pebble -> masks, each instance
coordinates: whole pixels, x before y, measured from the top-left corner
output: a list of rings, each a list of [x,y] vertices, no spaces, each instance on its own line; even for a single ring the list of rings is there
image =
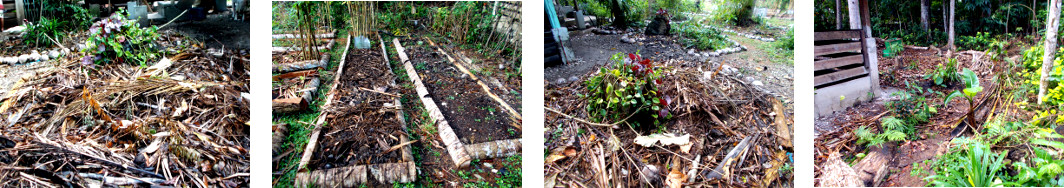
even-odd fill
[[[763,86],[764,84],[760,81],[753,81],[753,82],[752,84],[756,86]]]

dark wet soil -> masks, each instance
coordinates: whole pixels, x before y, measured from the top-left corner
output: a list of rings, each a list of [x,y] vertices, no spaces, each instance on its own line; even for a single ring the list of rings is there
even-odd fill
[[[411,60],[425,84],[431,96],[440,108],[448,122],[462,142],[468,144],[499,140],[519,138],[521,134],[520,130],[513,126],[513,122],[505,110],[499,107],[497,103],[487,95],[475,81],[460,71],[430,46],[412,46],[407,47]],[[417,42],[407,42],[407,44],[414,44]]]
[[[184,35],[194,40],[202,41],[207,48],[223,48],[239,50],[248,50],[250,46],[250,19],[245,21],[233,20],[229,14],[213,14],[207,16],[206,20],[198,21],[190,21],[174,22],[164,28],[161,28],[160,31],[172,32]]]

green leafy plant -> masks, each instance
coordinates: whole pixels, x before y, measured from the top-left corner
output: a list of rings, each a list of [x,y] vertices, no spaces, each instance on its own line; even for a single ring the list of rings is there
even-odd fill
[[[728,47],[730,43],[725,38],[719,30],[704,27],[698,22],[689,21],[680,25],[679,32],[682,38],[681,41],[688,46],[696,48],[700,50],[715,50]]]
[[[896,56],[899,53],[904,50],[904,42],[899,40],[895,39],[895,41],[891,41],[887,42],[886,48],[883,51],[883,56],[888,58]]]
[[[717,9],[712,16],[712,19],[721,22],[730,24],[743,26],[755,23],[753,10],[755,2],[754,0],[724,0],[718,5]]]
[[[85,44],[87,47],[81,50],[88,55],[82,58],[82,65],[103,64],[115,62],[120,63],[128,63],[145,67],[151,62],[161,56],[154,42],[160,36],[156,33],[157,27],[140,28],[136,21],[125,19],[125,11],[121,10],[111,16],[95,23],[90,28],[90,35]]]
[[[854,130],[854,133],[858,138],[857,144],[865,144],[868,146],[879,146],[887,142],[903,141],[908,137],[905,131],[913,125],[907,125],[904,120],[889,116],[881,119],[880,126],[882,130],[882,133],[878,134],[873,133],[872,130],[862,126]]]
[[[641,58],[638,54],[626,54],[618,53],[612,56],[610,66],[601,68],[598,74],[590,78],[586,82],[588,93],[585,97],[589,104],[587,109],[593,121],[608,121],[612,122],[624,120],[634,127],[642,126],[651,124],[660,125],[660,120],[672,118],[667,108],[672,99],[662,94],[658,89],[658,85],[661,85],[662,70],[654,66],[653,61]],[[630,115],[635,121],[627,119]]]
[[[897,100],[889,101],[885,103],[887,108],[893,115],[893,116],[903,120],[906,125],[902,131],[908,135],[913,136],[915,135],[915,129],[912,125],[919,125],[927,122],[934,113],[937,113],[937,109],[933,106],[929,105],[926,98],[922,94],[933,92],[930,90],[926,90],[918,86],[907,84],[910,89],[892,93],[891,96],[897,98]]]
[[[955,91],[945,98],[944,103],[948,106],[949,102],[954,98],[960,96],[967,100],[969,105],[966,121],[969,127],[974,131],[980,130],[975,127],[974,117],[974,113],[975,97],[984,89],[980,85],[978,76],[973,72],[969,69],[965,68],[960,76],[963,81],[964,81],[966,88],[958,91]]]
[[[924,76],[925,79],[933,80],[935,84],[940,86],[945,87],[947,83],[955,82],[960,80],[960,76],[957,74],[956,70],[957,60],[954,58],[949,58],[944,65],[942,64],[937,65],[935,69],[931,73]]]
[[[935,162],[936,166],[935,169],[936,174],[925,178],[930,181],[930,185],[945,187],[990,187],[1002,185],[1002,175],[1000,173],[1004,166],[1003,161],[1006,153],[999,154],[991,151],[989,147],[977,142],[969,144],[965,150],[950,153]]]

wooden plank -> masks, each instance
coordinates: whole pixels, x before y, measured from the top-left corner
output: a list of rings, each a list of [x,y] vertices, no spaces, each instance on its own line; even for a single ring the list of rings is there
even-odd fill
[[[824,60],[814,61],[814,70],[817,71],[834,68],[840,67],[848,65],[859,64],[864,63],[862,54],[856,54],[852,55],[841,57]]]
[[[814,85],[817,86],[845,79],[864,74],[867,74],[867,70],[863,67],[856,67],[854,68],[848,69],[836,72],[818,76],[815,76],[814,81]]]
[[[823,55],[839,53],[844,52],[861,52],[861,41],[855,41],[853,42],[842,43],[836,44],[831,44],[827,45],[815,46],[815,56],[819,56]]]
[[[814,32],[814,41],[833,40],[852,40],[856,39],[861,38],[860,30],[844,30],[840,31],[836,31]]]
[[[464,146],[444,117],[441,110],[437,107],[434,101],[429,95],[427,88],[424,85],[405,52],[405,47],[404,49],[397,38],[392,41],[397,51],[398,56],[403,63],[408,76],[415,85],[415,89],[425,108],[429,115],[434,121],[437,126],[438,133],[442,142],[444,143],[446,149],[450,155],[452,160],[457,168],[468,167],[472,159],[467,153]]]

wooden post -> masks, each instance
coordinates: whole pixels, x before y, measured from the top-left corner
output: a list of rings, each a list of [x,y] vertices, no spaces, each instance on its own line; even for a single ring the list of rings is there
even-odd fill
[[[835,6],[836,26],[836,30],[842,30],[843,28],[843,18],[841,13],[841,9],[842,5],[841,4],[841,0],[835,0]]]
[[[860,11],[862,26],[862,34],[864,38],[864,50],[867,55],[865,56],[866,68],[869,73],[871,90],[873,94],[879,94],[881,90],[880,85],[878,67],[877,49],[875,39],[872,34],[870,15],[868,4],[868,0],[860,0]]]

